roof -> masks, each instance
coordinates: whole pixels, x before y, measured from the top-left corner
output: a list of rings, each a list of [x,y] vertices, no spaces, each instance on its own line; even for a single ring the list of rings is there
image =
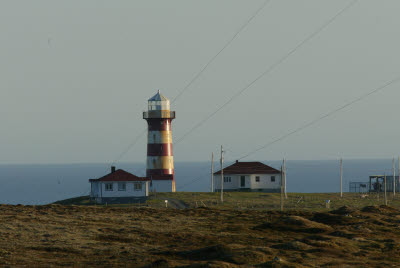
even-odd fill
[[[223,169],[224,170],[224,174],[233,174],[231,175],[240,174],[278,174],[282,173],[278,170],[271,167],[260,162],[240,162],[236,161],[234,164]],[[221,174],[221,171],[219,171],[213,174],[217,175]]]
[[[93,179],[89,180],[90,182],[101,181],[150,181],[150,179],[145,177],[138,177],[132,174],[121,169],[119,169],[114,172],[108,174],[98,179]]]
[[[160,93],[160,90],[158,90],[157,94],[153,96],[153,97],[148,100],[149,101],[169,101],[169,99],[164,96]]]

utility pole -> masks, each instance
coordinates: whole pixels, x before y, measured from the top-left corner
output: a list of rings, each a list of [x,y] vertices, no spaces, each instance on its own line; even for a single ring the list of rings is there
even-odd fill
[[[395,157],[393,157],[393,197],[395,197],[396,193],[396,186],[395,171]]]
[[[285,199],[289,198],[287,196],[287,187],[286,172],[286,161],[287,160],[283,159],[283,167],[284,183],[284,189]]]
[[[340,179],[341,187],[340,185],[341,189],[341,199],[343,196],[343,160],[341,157],[340,164],[341,168],[340,169]]]
[[[223,156],[224,150],[223,152],[223,147],[221,144],[221,157],[220,161],[221,165],[221,200],[222,204],[224,202],[223,197],[223,184],[224,180],[223,169],[223,160],[224,162]]]
[[[214,153],[212,153],[211,168],[211,192],[214,192],[214,175],[213,177],[214,169]]]
[[[283,212],[284,208],[284,202],[283,197],[284,193],[283,180],[283,169],[281,166],[281,189],[280,204],[280,211]]]
[[[386,188],[387,184],[386,175],[384,175],[384,200],[386,207],[387,205],[387,186]]]

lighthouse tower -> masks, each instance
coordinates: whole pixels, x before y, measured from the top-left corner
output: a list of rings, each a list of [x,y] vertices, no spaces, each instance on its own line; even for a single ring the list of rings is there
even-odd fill
[[[158,91],[158,93],[148,100],[148,111],[143,113],[143,118],[148,122],[148,136],[147,155],[146,176],[151,179],[150,189],[153,191],[162,192],[175,192],[175,185],[174,166],[172,142],[172,136],[171,123],[174,118],[175,120],[175,112],[170,110],[170,101]]]

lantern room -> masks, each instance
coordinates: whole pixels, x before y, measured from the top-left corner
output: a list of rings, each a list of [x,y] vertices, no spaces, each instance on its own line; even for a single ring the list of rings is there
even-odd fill
[[[162,95],[161,94],[159,89],[158,92],[158,93],[148,100],[148,111],[169,111],[170,109],[170,103],[169,99]]]

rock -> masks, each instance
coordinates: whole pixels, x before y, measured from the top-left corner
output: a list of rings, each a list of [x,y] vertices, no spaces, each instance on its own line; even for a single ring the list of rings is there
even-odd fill
[[[365,207],[361,210],[362,212],[373,213],[381,213],[382,211],[379,207],[375,205],[376,206],[369,206]]]
[[[275,256],[273,260],[275,262],[280,262],[278,263],[282,262],[282,259],[280,257],[276,256]]]
[[[349,215],[354,212],[354,209],[350,208],[352,207],[347,206],[343,206],[339,208],[339,209],[331,211],[332,214],[345,215]]]

